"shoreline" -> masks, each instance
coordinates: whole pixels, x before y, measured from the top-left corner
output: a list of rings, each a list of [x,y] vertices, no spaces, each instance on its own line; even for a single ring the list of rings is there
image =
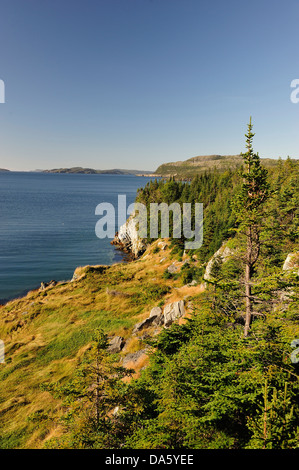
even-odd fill
[[[50,283],[53,286],[65,284],[72,282],[72,279],[62,280],[57,281],[53,279],[49,281],[41,281],[39,286],[34,287],[26,289],[18,295],[11,298],[5,299],[0,299],[0,308],[5,306],[9,303],[22,299],[27,296],[31,292],[37,292],[45,288],[50,287]],[[114,242],[115,238],[110,242],[114,247],[115,252],[122,252],[122,261],[113,263],[111,265],[107,264],[102,266],[108,266],[106,267],[112,266],[116,264],[127,264],[136,260],[137,259],[131,251],[131,253],[126,249],[124,245],[115,243]],[[86,265],[84,266],[76,266],[73,272],[74,273],[78,267],[93,266],[91,265]]]
[[[35,292],[39,290],[43,284],[51,282],[55,279],[55,283],[70,282],[74,272],[78,266],[77,264],[76,253],[74,253],[74,258],[70,266],[66,264],[59,274],[59,272],[55,273],[55,265],[53,265],[53,269],[51,269],[51,273],[48,272],[47,266],[47,262],[45,262],[44,270],[35,273],[36,277],[26,282],[26,272],[21,279],[16,279],[13,273],[6,279],[3,288],[3,292],[1,292],[0,307],[4,306],[11,302],[19,300],[27,296],[31,292]],[[128,263],[138,258],[131,248],[130,244],[122,243],[116,243],[117,231],[112,239],[109,240],[111,248],[106,250],[112,253],[104,261],[108,262],[107,267],[116,263]],[[85,261],[84,259],[80,261],[81,266],[86,265],[95,261],[93,256],[91,259]],[[134,178],[137,176],[141,176],[141,170],[139,175],[130,175]],[[38,171],[26,172],[27,173],[38,173]],[[143,174],[144,178],[149,176],[147,174]],[[11,171],[10,171],[4,173],[14,173],[16,172]],[[136,190],[134,194],[136,199]],[[121,175],[125,177],[129,175]],[[58,275],[58,279],[54,276]]]

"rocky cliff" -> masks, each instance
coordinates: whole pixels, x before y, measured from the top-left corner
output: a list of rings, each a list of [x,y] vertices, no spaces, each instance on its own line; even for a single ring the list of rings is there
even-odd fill
[[[116,233],[115,237],[111,243],[117,246],[124,251],[131,254],[134,258],[138,258],[146,250],[147,246],[146,240],[139,237],[137,227],[137,223],[133,213],[127,220],[125,224],[120,227],[119,232]]]

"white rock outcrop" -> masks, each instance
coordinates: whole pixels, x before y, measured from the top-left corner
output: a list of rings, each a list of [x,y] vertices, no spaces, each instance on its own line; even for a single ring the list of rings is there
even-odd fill
[[[222,263],[227,261],[234,253],[234,251],[226,245],[224,243],[217,252],[214,253],[214,254],[207,264],[205,272],[203,276],[204,280],[210,280],[212,277],[211,273],[212,273],[213,266],[217,259],[220,259]]]
[[[286,258],[282,268],[284,270],[282,271],[287,271],[298,270],[298,275],[299,273],[299,252],[294,252],[296,253],[289,253]]]
[[[167,328],[174,322],[185,315],[184,300],[180,300],[166,305],[163,310],[159,307],[154,307],[151,311],[149,316],[144,320],[136,324],[133,329],[133,335],[151,326],[163,326]]]
[[[164,316],[164,326],[167,327],[171,325],[172,323],[180,318],[185,314],[184,302],[185,301],[182,300],[175,302],[166,305],[163,312]]]
[[[132,253],[136,258],[142,254],[146,249],[147,245],[145,240],[139,237],[137,226],[137,222],[135,218],[133,212],[127,220],[120,228],[118,233],[116,234],[112,244],[118,245],[125,251]]]

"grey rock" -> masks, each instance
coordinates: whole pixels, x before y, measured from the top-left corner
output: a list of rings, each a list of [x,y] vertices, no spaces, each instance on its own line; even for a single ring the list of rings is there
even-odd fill
[[[296,270],[298,275],[299,275],[299,252],[294,252],[296,253],[289,253],[286,258],[283,265],[282,270],[286,272],[296,272]],[[283,305],[282,306],[283,309],[287,308],[288,305],[295,295],[295,292],[289,287],[287,287],[282,290],[278,292],[279,298]]]
[[[125,356],[122,361],[124,367],[125,366],[130,362],[135,363],[143,356],[145,355],[147,351],[145,348],[134,353],[130,353]]]
[[[107,286],[106,291],[106,292],[108,295],[122,297],[131,297],[131,294],[119,291],[113,289],[109,289]]]
[[[169,273],[174,273],[178,271],[179,269],[178,265],[177,267],[174,263],[167,268],[167,269]]]
[[[179,301],[168,304],[164,307],[164,325],[165,327],[169,327],[174,321],[182,317],[185,313],[184,300]]]
[[[132,333],[134,334],[148,327],[153,325],[155,326],[159,326],[163,325],[164,321],[164,316],[161,308],[159,307],[154,307],[151,311],[149,317],[135,325]]]
[[[53,287],[57,285],[57,281],[53,280],[51,280],[51,281],[47,283],[48,282],[41,282],[41,285],[40,290],[44,290],[49,287]]]
[[[160,315],[161,313],[162,315],[162,309],[159,307],[154,307],[151,311],[149,316],[151,317]]]
[[[113,353],[115,353],[120,352],[123,348],[125,344],[124,338],[120,336],[116,336],[110,340],[109,343],[108,350]]]
[[[159,247],[164,251],[167,249],[168,245],[162,241],[159,241],[158,244]]]
[[[138,221],[138,217],[136,218],[136,212],[130,215],[126,222],[120,228],[114,239],[112,244],[119,245],[123,250],[131,253],[137,258],[143,254],[146,249],[147,245],[145,239],[140,237],[139,232],[137,227]]]
[[[158,326],[159,326],[163,325],[164,321],[164,317],[162,309],[159,307],[155,307],[151,310],[149,318],[152,318],[153,320],[153,325]]]
[[[284,270],[282,271],[289,271],[293,270],[295,271],[299,266],[299,253],[297,252],[293,253],[289,253],[286,258],[282,269]]]
[[[144,320],[136,324],[133,329],[132,334],[134,334],[152,325],[155,319],[155,317],[149,317]]]

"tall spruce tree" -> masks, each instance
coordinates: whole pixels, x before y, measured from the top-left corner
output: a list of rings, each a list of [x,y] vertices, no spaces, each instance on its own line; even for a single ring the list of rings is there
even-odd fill
[[[234,199],[233,207],[238,225],[238,231],[246,236],[246,249],[244,259],[245,269],[244,275],[245,297],[246,310],[245,311],[245,318],[244,337],[248,335],[252,318],[253,309],[252,294],[252,279],[254,267],[260,255],[261,242],[260,237],[263,205],[270,193],[269,185],[267,179],[268,172],[261,164],[259,154],[253,151],[252,141],[255,134],[252,132],[253,124],[250,116],[250,121],[248,125],[248,131],[245,135],[247,152],[242,154],[244,165],[241,172],[242,180],[242,184],[239,192]]]

